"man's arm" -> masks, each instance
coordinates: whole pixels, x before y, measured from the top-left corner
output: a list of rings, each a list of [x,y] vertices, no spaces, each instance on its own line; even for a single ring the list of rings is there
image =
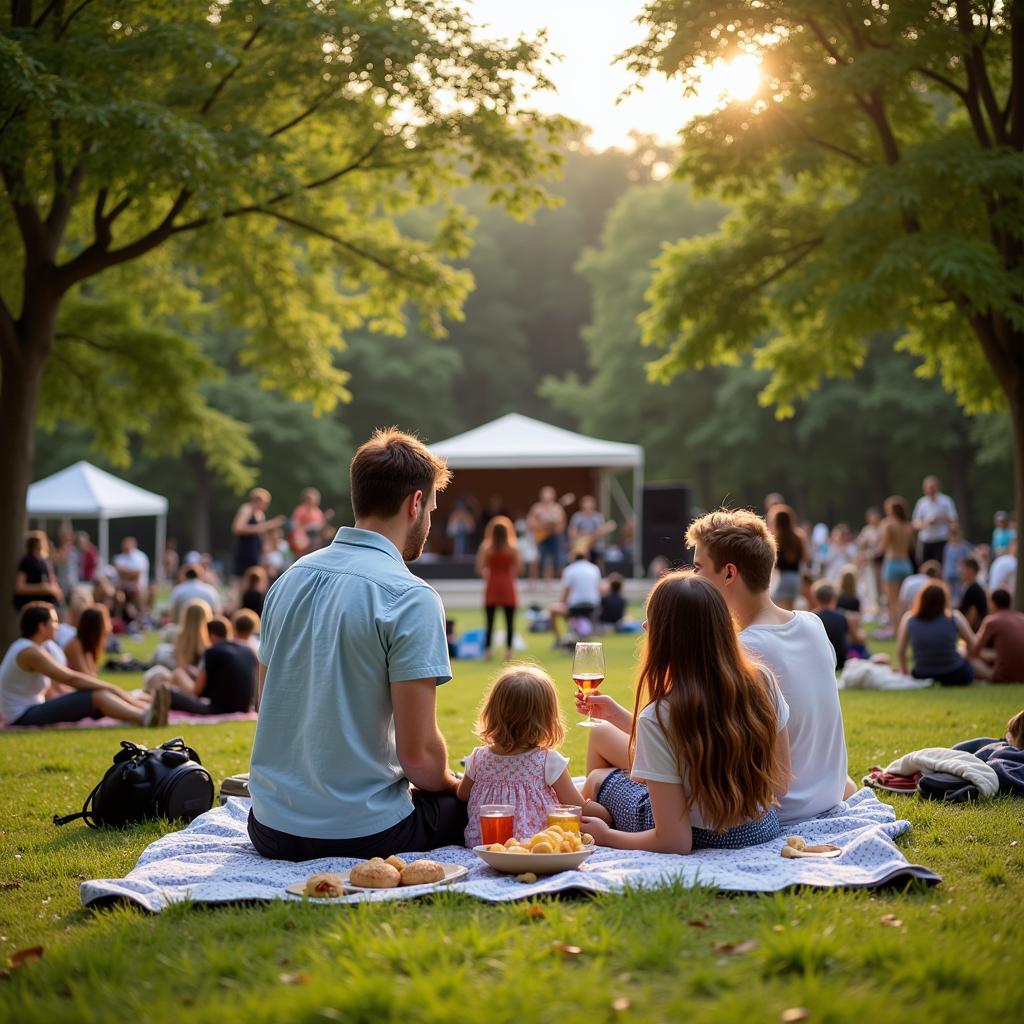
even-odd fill
[[[407,779],[420,789],[431,792],[456,792],[459,780],[447,769],[447,748],[436,722],[436,679],[430,678],[391,683],[391,691],[398,758]]]
[[[257,684],[255,708],[258,713],[267,670],[267,666],[260,661],[258,664]]]

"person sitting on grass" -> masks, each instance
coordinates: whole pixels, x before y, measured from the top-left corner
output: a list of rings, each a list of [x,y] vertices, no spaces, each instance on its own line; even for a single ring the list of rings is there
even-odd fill
[[[175,665],[170,683],[173,690],[186,694],[194,694],[194,685],[197,677],[202,656],[209,644],[208,624],[212,616],[210,608],[203,599],[193,599],[186,604],[179,620],[179,627],[174,643],[174,659]],[[175,710],[184,710],[176,707]]]
[[[968,654],[973,654],[976,642],[975,634],[959,610],[949,608],[948,590],[943,582],[934,579],[918,591],[911,609],[902,619],[897,634],[897,652],[901,673],[908,674],[907,647],[912,649],[914,662],[912,676],[919,679],[932,679],[944,686],[969,685],[975,678],[974,668],[957,650],[958,637],[966,642]]]
[[[20,637],[10,645],[0,665],[0,711],[7,725],[40,726],[106,716],[148,727],[166,725],[170,694],[165,687],[157,687],[150,698],[138,698],[94,675],[72,670],[56,662],[46,651],[44,645],[54,639],[58,623],[57,610],[49,603],[33,602],[23,607],[20,618]],[[71,687],[73,691],[47,700],[48,680]]]
[[[847,751],[835,672],[835,655],[820,619],[808,612],[783,610],[770,599],[769,589],[776,560],[775,542],[763,519],[748,510],[720,510],[712,512],[692,522],[685,538],[694,552],[694,572],[712,582],[721,592],[740,630],[740,641],[750,657],[766,666],[775,677],[790,708],[789,731],[794,776],[781,802],[780,817],[783,823],[801,821],[824,813],[854,793],[857,785],[847,776]]]
[[[587,549],[578,547],[575,552],[574,561],[563,570],[561,582],[563,588],[561,600],[550,606],[549,616],[557,647],[563,632],[565,620],[579,619],[591,620],[600,603],[601,572],[597,565],[590,561]]]
[[[623,591],[624,587],[624,579],[620,573],[611,573],[607,579],[607,591],[601,595],[598,622],[601,627],[612,630],[616,632],[625,621],[626,603]]]
[[[508,804],[515,808],[514,836],[529,837],[542,830],[547,824],[547,807],[559,804],[583,807],[585,802],[575,785],[568,770],[569,760],[556,750],[566,736],[554,683],[542,669],[533,665],[523,664],[507,667],[494,681],[483,702],[477,725],[477,734],[485,745],[475,748],[466,760],[464,776],[458,787],[457,796],[468,803],[468,822],[465,832],[465,845],[471,848],[482,843],[480,807],[485,804]],[[590,812],[601,811],[595,804]]]
[[[260,622],[259,615],[247,609],[241,609],[234,614],[231,620],[235,642],[243,646],[249,647],[254,653],[258,655]]]
[[[967,556],[960,561],[959,569],[961,583],[959,609],[973,630],[977,630],[989,612],[989,601],[984,588],[979,581],[980,571],[980,562],[973,556]]]
[[[455,794],[459,781],[449,769],[446,744],[436,722],[436,688],[451,678],[443,605],[436,591],[409,571],[406,563],[420,557],[429,533],[436,495],[451,479],[446,465],[416,438],[393,429],[378,431],[358,449],[351,463],[349,489],[356,526],[341,528],[331,544],[298,560],[270,589],[261,621],[259,714],[251,758],[249,837],[260,856],[294,862],[322,857],[384,857],[400,851],[424,851],[462,842],[467,821],[465,805]]]
[[[836,670],[840,671],[844,668],[848,654],[848,645],[850,634],[850,627],[846,614],[838,609],[836,589],[829,580],[820,580],[814,585],[812,593],[813,602],[811,611],[821,620],[836,657]]]
[[[77,633],[68,643],[64,649],[69,669],[89,675],[96,675],[101,663],[110,629],[109,613],[105,606],[95,606],[84,609],[79,616]]]
[[[999,683],[1024,683],[1024,613],[1011,610],[1012,598],[1009,591],[1001,588],[994,591],[990,597],[991,614],[985,618],[978,633],[975,647],[976,655],[972,662],[977,678]]]
[[[584,796],[600,803],[612,818],[610,825],[597,816],[585,816],[581,826],[602,846],[681,854],[704,848],[739,848],[771,841],[781,834],[777,803],[785,793],[790,779],[789,708],[770,671],[747,658],[738,640],[736,626],[723,597],[711,582],[688,572],[673,572],[660,579],[648,598],[645,650],[632,714],[605,695],[579,696],[577,708],[605,721],[592,729]]]

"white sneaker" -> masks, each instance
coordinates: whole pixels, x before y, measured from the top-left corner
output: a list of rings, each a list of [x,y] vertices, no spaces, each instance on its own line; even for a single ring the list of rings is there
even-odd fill
[[[171,698],[169,689],[161,683],[153,690],[152,699],[142,718],[142,726],[147,727],[165,727],[168,722],[168,713],[170,708]]]

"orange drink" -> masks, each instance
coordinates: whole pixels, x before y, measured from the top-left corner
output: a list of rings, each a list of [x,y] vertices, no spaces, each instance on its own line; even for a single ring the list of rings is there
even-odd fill
[[[510,805],[482,805],[480,811],[480,818],[483,845],[503,844],[514,835],[514,807]]]
[[[547,826],[558,825],[565,830],[580,834],[581,808],[573,805],[555,805],[547,808]]]

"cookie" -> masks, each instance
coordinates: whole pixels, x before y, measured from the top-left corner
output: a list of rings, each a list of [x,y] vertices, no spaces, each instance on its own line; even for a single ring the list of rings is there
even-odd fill
[[[405,886],[433,883],[442,881],[445,874],[443,865],[433,860],[421,859],[410,863],[401,873],[401,884]]]
[[[400,883],[400,873],[393,865],[386,863],[382,858],[373,858],[351,868],[349,879],[351,884],[366,888],[390,888],[397,887]]]

